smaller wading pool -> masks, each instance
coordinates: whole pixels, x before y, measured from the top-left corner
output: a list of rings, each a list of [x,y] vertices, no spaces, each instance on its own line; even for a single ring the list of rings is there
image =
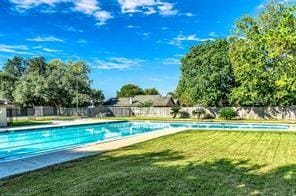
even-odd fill
[[[14,132],[4,132],[0,133],[0,162],[15,160],[38,155],[50,152],[69,149],[84,145],[128,137],[129,136],[141,134],[167,128],[205,129],[226,130],[286,130],[290,127],[286,125],[260,124],[226,123],[195,123],[173,122],[114,122],[110,123],[106,123],[58,127],[34,129],[30,130],[22,130]]]

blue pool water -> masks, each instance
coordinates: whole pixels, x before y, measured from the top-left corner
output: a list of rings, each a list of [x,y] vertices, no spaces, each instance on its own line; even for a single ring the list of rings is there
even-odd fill
[[[285,130],[290,127],[283,125],[255,124],[209,123],[182,123],[148,122],[117,122],[115,123],[92,124],[86,125],[73,126],[50,128],[46,128],[13,132],[6,132],[0,133],[0,162],[13,160],[59,150],[68,149],[87,144],[122,138],[130,136],[167,128],[179,128],[202,129],[245,129],[268,130]]]

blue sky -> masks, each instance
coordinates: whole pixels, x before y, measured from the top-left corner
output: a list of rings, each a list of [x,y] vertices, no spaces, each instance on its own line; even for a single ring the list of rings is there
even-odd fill
[[[0,62],[1,66],[7,59],[17,55],[26,57],[43,56],[49,60],[56,58],[64,60],[83,60],[88,63],[91,68],[92,87],[104,90],[106,97],[114,96],[116,92],[123,84],[134,83],[144,88],[156,87],[164,94],[175,89],[179,76],[179,62],[183,55],[188,51],[190,47],[205,40],[228,36],[231,32],[234,22],[244,14],[254,15],[259,12],[266,0],[208,0],[204,1],[194,0],[117,0],[0,0]]]

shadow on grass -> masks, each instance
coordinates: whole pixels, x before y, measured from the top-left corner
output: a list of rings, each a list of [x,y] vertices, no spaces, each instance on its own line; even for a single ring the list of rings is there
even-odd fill
[[[296,165],[288,165],[276,168],[266,173],[260,173],[258,170],[266,165],[256,165],[252,164],[247,160],[240,160],[220,159],[206,162],[204,161],[192,161],[183,155],[177,152],[169,150],[147,153],[129,154],[134,147],[128,147],[114,153],[106,153],[98,156],[94,156],[51,167],[41,170],[14,177],[0,182],[0,194],[57,194],[62,192],[66,195],[145,195],[296,195]]]

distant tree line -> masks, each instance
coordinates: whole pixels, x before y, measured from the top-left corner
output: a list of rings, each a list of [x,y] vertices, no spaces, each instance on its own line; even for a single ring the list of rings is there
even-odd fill
[[[123,97],[133,97],[137,95],[158,95],[160,94],[158,90],[155,88],[151,88],[143,89],[138,86],[134,84],[125,84],[127,85],[123,85],[119,91],[117,91],[117,96],[118,98]]]
[[[295,4],[288,4],[276,3],[273,1],[256,17],[244,17],[236,23],[235,31],[233,35],[226,39],[219,39],[202,43],[192,48],[188,54],[182,59],[181,76],[176,92],[182,103],[187,105],[222,106],[283,106],[296,105],[296,8]]]
[[[60,60],[54,60],[47,62],[43,57],[39,57],[27,59],[20,57],[14,57],[6,62],[0,72],[0,97],[8,100],[11,102],[25,106],[34,106],[43,105],[54,106],[58,108],[63,107],[69,107],[74,106],[78,103],[79,106],[84,106],[97,103],[104,100],[104,95],[102,91],[90,88],[91,81],[88,76],[89,72],[89,68],[85,63],[80,61],[74,62],[70,61],[68,62],[64,62]]]

